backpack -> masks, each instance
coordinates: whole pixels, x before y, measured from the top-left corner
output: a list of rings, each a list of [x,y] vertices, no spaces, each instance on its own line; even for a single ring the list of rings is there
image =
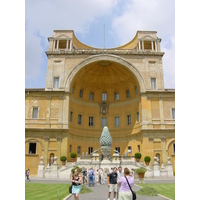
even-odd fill
[[[92,177],[93,175],[93,170],[89,170],[89,177]]]

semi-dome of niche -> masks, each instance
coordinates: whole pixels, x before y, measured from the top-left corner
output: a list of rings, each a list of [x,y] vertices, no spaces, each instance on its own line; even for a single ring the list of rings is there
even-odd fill
[[[119,101],[127,99],[127,93],[130,92],[130,98],[128,95],[128,99],[136,97],[139,92],[139,84],[134,74],[128,69],[124,66],[118,63],[112,61],[103,60],[97,61],[89,64],[84,67],[75,75],[73,80],[70,86],[73,97],[82,100],[89,100],[90,93],[94,93],[94,101],[100,102],[102,93],[107,93],[108,101],[114,101],[114,93],[119,93]],[[80,90],[83,96],[80,98]]]

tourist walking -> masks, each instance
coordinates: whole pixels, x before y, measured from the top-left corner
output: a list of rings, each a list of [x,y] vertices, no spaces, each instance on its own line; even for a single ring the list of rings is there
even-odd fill
[[[95,180],[98,186],[99,184],[99,169],[97,169],[96,172],[95,176],[96,174],[96,180]]]
[[[83,167],[83,172],[82,170],[83,176],[83,184],[85,184],[86,183],[87,185],[87,173],[86,168]]]
[[[101,182],[99,183],[104,184],[105,184],[105,181],[103,168],[101,168],[100,175]]]
[[[116,198],[117,188],[117,176],[118,176],[117,172],[117,168],[115,166],[113,170],[111,173],[108,173],[108,185],[109,189],[108,196],[108,200],[110,200],[110,196],[112,192],[114,192],[114,196],[113,200],[117,200],[114,198]]]
[[[79,176],[79,173],[77,169],[75,169],[75,170],[71,177],[72,187],[72,194],[74,194],[74,200],[79,200],[79,195],[81,188],[82,178],[80,174]]]
[[[119,165],[117,173],[118,175],[117,180],[117,184],[119,182],[120,178],[124,176],[124,172],[122,171],[122,167],[120,166]],[[119,190],[120,186],[118,186],[117,189],[117,200],[119,196]]]
[[[92,168],[90,168],[89,171],[89,188],[90,186],[91,180],[92,182],[93,188],[94,186],[94,172]]]
[[[134,179],[131,174],[130,170],[127,168],[125,168],[124,171],[124,176],[121,177],[118,182],[118,186],[120,186],[119,191],[119,196],[118,200],[132,200],[132,193],[130,189],[131,186],[131,189],[134,183]],[[130,185],[130,186],[129,188],[128,181]]]
[[[29,174],[30,170],[28,168],[26,171],[27,182],[28,180],[30,183]]]

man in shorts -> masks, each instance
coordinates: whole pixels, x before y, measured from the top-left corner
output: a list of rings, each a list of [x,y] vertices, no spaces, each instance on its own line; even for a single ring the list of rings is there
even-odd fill
[[[117,200],[114,198],[116,198],[117,188],[117,176],[118,176],[117,172],[117,168],[115,167],[114,166],[113,172],[108,174],[108,185],[109,189],[108,196],[108,200],[110,200],[110,199],[111,192],[114,192],[114,196],[113,200]]]

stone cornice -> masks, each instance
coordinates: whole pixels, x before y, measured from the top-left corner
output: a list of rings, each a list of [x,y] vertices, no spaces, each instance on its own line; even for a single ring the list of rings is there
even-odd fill
[[[100,55],[104,54],[121,55],[128,55],[145,56],[163,56],[164,54],[164,52],[148,52],[150,51],[144,52],[139,52],[141,51],[127,49],[127,50],[115,50],[103,49],[99,50],[92,49],[94,50],[90,50],[78,49],[80,50],[64,51],[47,51],[45,52],[47,56],[56,55],[96,55],[100,54]]]

